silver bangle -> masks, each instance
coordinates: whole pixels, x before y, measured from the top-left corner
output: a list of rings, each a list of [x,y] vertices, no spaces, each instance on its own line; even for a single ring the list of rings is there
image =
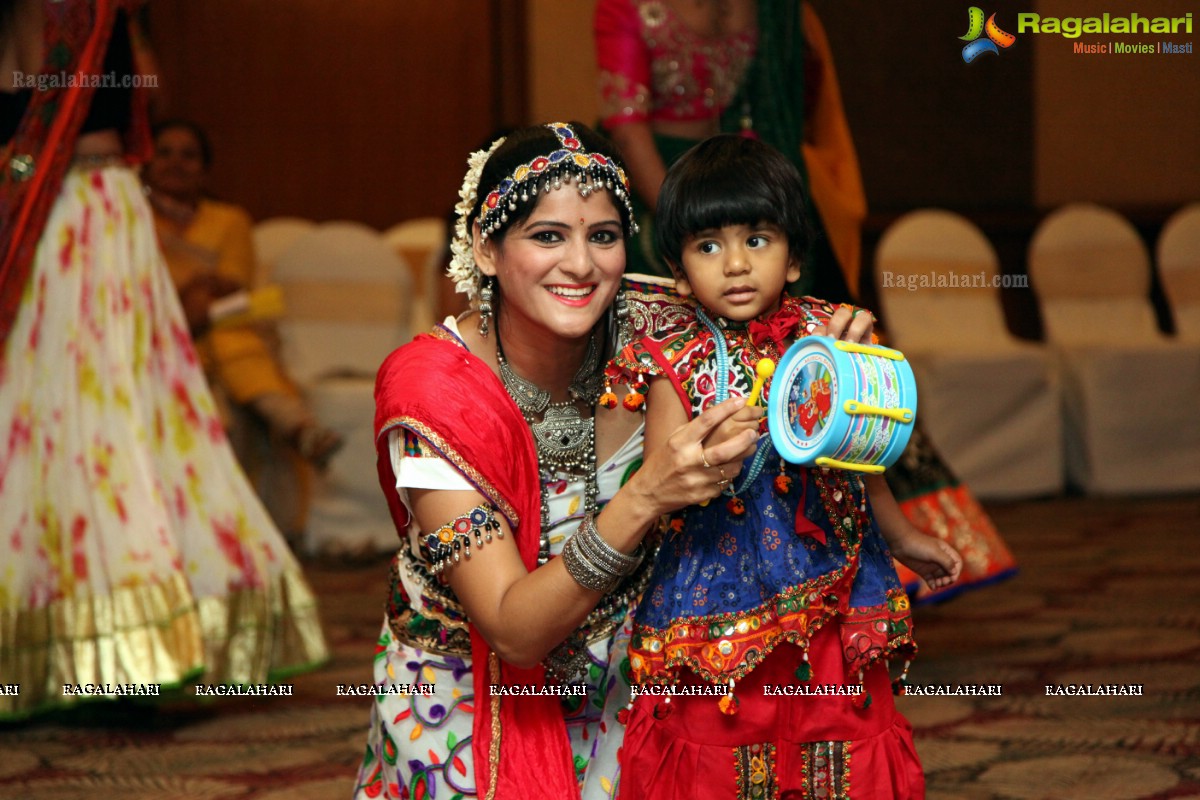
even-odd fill
[[[587,514],[573,538],[579,538],[582,553],[596,565],[615,575],[622,577],[632,574],[642,562],[644,555],[644,550],[640,544],[633,554],[625,554],[611,546],[599,533],[592,514]]]
[[[563,548],[561,557],[568,572],[575,581],[585,588],[603,593],[607,593],[614,589],[620,580],[620,576],[613,573],[594,563],[582,551],[578,533],[569,538]]]

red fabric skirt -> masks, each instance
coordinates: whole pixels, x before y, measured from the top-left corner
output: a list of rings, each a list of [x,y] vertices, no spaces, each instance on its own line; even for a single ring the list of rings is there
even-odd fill
[[[722,714],[715,696],[674,696],[668,703],[664,697],[639,695],[632,708],[620,757],[619,800],[693,800],[839,798],[858,800],[900,800],[925,797],[924,775],[912,739],[911,725],[895,710],[887,667],[876,663],[863,678],[872,701],[863,709],[853,696],[768,696],[767,688],[802,685],[793,674],[803,658],[799,647],[783,644],[737,685],[738,713]],[[812,639],[809,654],[812,670],[811,687],[857,686],[857,675],[846,677],[835,624],[830,624]]]

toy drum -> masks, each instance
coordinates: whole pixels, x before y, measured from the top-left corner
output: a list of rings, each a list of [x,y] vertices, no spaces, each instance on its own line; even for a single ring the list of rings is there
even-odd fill
[[[911,367],[900,352],[883,346],[854,344],[824,336],[807,336],[796,341],[785,353],[776,367],[768,404],[768,424],[775,447],[783,458],[799,465],[837,468],[879,474],[898,460],[911,434],[917,408],[916,384]]]

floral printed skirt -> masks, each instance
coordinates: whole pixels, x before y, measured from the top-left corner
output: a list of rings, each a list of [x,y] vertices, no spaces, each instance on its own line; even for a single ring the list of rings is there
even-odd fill
[[[474,691],[471,659],[430,653],[397,640],[386,621],[376,650],[374,680],[383,687],[424,686],[431,694],[380,694],[373,705],[365,755],[354,790],[354,799],[383,798],[390,800],[461,800],[478,797],[471,745],[474,717]],[[628,704],[630,695],[626,654],[629,634],[628,618],[612,637],[590,644],[586,695],[563,699],[563,711],[582,800],[607,800],[615,796],[618,783],[617,755],[625,728],[616,719],[618,712]]]
[[[191,342],[179,303],[158,248],[150,211],[134,172],[121,165],[95,169],[71,168],[41,237],[19,311],[0,365],[0,523],[0,683],[19,685],[19,694],[0,694],[0,719],[18,717],[75,701],[64,693],[64,684],[157,684],[165,688],[194,678],[207,682],[254,683],[321,663],[327,654],[312,595],[295,560],[235,461]]]

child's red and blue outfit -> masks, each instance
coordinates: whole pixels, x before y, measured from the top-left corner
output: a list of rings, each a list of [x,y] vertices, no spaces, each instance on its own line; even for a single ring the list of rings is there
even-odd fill
[[[631,709],[621,757],[620,798],[887,798],[924,797],[924,779],[907,721],[894,709],[886,659],[914,653],[908,597],[898,580],[889,550],[871,515],[862,479],[856,473],[795,465],[782,460],[765,435],[756,453],[720,499],[682,510],[671,519],[648,586],[637,611],[630,649],[630,667],[634,684],[701,687],[705,684],[731,687],[729,696],[639,696]],[[608,369],[609,378],[644,389],[647,378],[667,378],[692,417],[728,396],[748,396],[760,357],[778,359],[789,343],[827,321],[835,309],[824,300],[785,297],[778,311],[742,325],[697,311],[696,318],[644,337],[622,349]]]

